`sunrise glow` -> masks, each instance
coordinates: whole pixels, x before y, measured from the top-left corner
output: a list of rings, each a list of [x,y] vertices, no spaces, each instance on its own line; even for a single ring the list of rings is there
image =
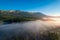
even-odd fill
[[[51,17],[43,17],[42,19],[45,21],[60,21],[60,17],[57,16],[53,17],[55,16]]]
[[[60,21],[60,18],[49,18],[52,20],[56,21]]]

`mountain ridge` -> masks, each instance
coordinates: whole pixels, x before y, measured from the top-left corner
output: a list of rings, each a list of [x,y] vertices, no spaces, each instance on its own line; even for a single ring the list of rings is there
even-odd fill
[[[16,22],[25,21],[37,20],[40,19],[38,20],[43,19],[41,18],[48,16],[40,12],[29,12],[17,10],[0,10],[0,21],[4,20],[2,21],[6,22],[6,21],[10,22],[8,21],[12,22],[10,21],[14,22],[12,21]]]

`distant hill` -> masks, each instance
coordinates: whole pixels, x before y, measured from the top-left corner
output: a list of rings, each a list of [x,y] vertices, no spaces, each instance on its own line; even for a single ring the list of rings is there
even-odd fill
[[[13,21],[11,20],[16,21],[26,21],[33,20],[42,19],[40,18],[47,16],[42,13],[38,12],[28,12],[17,10],[0,10],[0,20],[7,21],[8,20]]]
[[[38,17],[36,18],[47,16],[45,14],[38,12],[28,12],[16,10],[5,10],[7,11],[0,10],[0,16],[1,14],[4,15],[8,15],[19,16],[30,17]]]
[[[38,18],[46,17],[47,15],[44,14],[39,12],[36,12],[32,14]]]

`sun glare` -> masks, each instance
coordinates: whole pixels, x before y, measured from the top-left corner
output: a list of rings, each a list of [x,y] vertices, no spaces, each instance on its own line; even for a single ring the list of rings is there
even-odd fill
[[[49,18],[52,20],[56,21],[60,21],[60,18]]]
[[[44,17],[43,20],[45,22],[51,24],[60,25],[60,17]]]
[[[43,21],[60,21],[60,17],[45,17],[41,19],[45,20]]]
[[[45,17],[44,16],[43,21],[51,25],[54,25],[59,27],[60,25],[60,18],[58,17]]]

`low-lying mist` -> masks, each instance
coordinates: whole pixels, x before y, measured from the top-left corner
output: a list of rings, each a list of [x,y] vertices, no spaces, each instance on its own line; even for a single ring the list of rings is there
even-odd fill
[[[15,23],[3,25],[0,25],[0,40],[25,40],[23,39],[28,40],[28,39],[31,40],[35,40],[33,39],[40,40],[40,34],[40,33],[45,32],[52,29],[57,28],[57,25],[56,25],[52,23],[45,22],[43,21],[38,20],[36,21],[31,21],[27,22]],[[44,39],[44,36],[41,40],[43,39],[45,40],[47,39]],[[46,38],[47,38],[47,37],[46,36]]]

